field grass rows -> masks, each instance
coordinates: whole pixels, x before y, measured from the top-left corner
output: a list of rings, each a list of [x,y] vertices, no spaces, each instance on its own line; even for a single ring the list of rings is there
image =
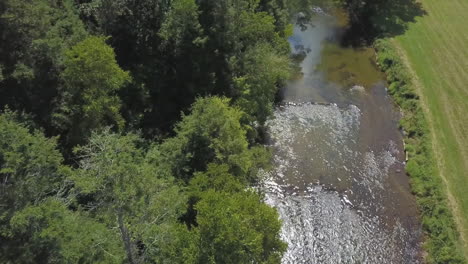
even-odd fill
[[[464,254],[468,257],[468,140],[468,36],[466,15],[468,11],[468,0],[420,0],[427,15],[417,19],[416,23],[411,24],[405,34],[396,38],[394,42],[404,54],[407,59],[407,63],[414,75],[416,89],[421,96],[423,105],[427,115],[438,169],[447,186],[449,200],[461,235]]]

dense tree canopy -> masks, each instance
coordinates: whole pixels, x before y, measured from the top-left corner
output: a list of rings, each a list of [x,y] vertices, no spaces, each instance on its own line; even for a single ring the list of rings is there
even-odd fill
[[[256,169],[267,166],[268,156],[264,148],[250,146],[246,134],[249,127],[240,123],[244,113],[237,108],[229,106],[229,99],[214,97],[200,99],[193,105],[191,114],[184,116],[176,129],[176,135],[160,144],[147,145],[147,141],[132,133],[124,135],[104,129],[91,135],[87,144],[77,147],[74,152],[79,165],[73,168],[63,165],[63,158],[56,148],[56,139],[49,139],[19,120],[24,119],[19,115],[8,111],[0,116],[0,133],[2,137],[0,153],[2,184],[2,205],[9,209],[1,215],[2,260],[15,259],[22,263],[59,263],[68,262],[101,263],[237,263],[252,260],[256,263],[278,263],[286,246],[279,238],[280,223],[276,211],[264,204],[259,194],[245,188],[255,179]]]
[[[121,242],[125,249],[127,262],[132,263],[146,263],[159,251],[158,247],[163,243],[166,226],[176,222],[177,218],[184,206],[184,197],[180,192],[179,188],[170,177],[162,177],[156,172],[157,164],[149,162],[144,151],[136,145],[143,143],[140,138],[135,135],[122,136],[105,131],[101,134],[96,134],[92,136],[88,144],[76,150],[82,158],[77,172],[72,178],[79,204],[92,216],[107,224],[109,228],[114,227],[118,230]],[[149,245],[143,249],[138,246]],[[89,199],[83,200],[83,196]]]
[[[258,181],[257,171],[269,167],[269,151],[259,144],[259,130],[271,113],[278,89],[289,77],[291,65],[287,38],[292,32],[288,2],[283,0],[144,0],[140,1],[122,0],[6,0],[0,2],[0,263],[279,263],[286,246],[279,238],[281,224],[275,210],[264,204],[262,195],[250,187]]]
[[[10,222],[11,226],[11,230],[15,238],[23,236],[31,236],[29,243],[20,245],[21,255],[13,247],[13,252],[8,252],[15,255],[10,258],[15,260],[19,263],[120,263],[124,260],[124,256],[121,246],[118,242],[119,237],[113,232],[107,229],[105,225],[98,221],[67,209],[66,205],[62,201],[51,198],[37,205],[30,206],[16,213]]]
[[[280,263],[281,257],[287,246],[279,239],[278,233],[281,227],[280,222],[271,220],[278,217],[275,210],[262,203],[260,198],[257,194],[247,191],[234,193],[220,192],[210,190],[203,193],[201,200],[194,207],[198,211],[197,220],[198,246],[200,251],[198,263],[246,263],[250,262],[259,263]]]
[[[67,168],[62,165],[63,158],[57,148],[56,139],[45,138],[43,134],[26,123],[20,122],[21,116],[8,111],[0,116],[0,224],[0,238],[2,242],[0,248],[0,262],[7,262],[9,258],[16,259],[20,262],[31,263],[36,260],[34,255],[39,256],[46,254],[47,245],[37,244],[31,241],[31,235],[27,232],[16,234],[11,231],[10,220],[14,214],[28,206],[34,206],[50,196],[60,195],[64,187]],[[26,246],[33,244],[32,249]]]
[[[213,98],[202,98],[197,100],[192,107],[190,115],[184,116],[182,120],[176,127],[176,136],[167,140],[161,145],[159,150],[161,163],[169,168],[173,175],[181,179],[187,180],[191,178],[194,172],[206,170],[208,164],[212,163],[228,165],[231,172],[235,175],[240,177],[247,182],[255,173],[255,169],[268,161],[267,153],[264,149],[257,147],[250,147],[247,138],[247,131],[252,129],[250,126],[241,124],[241,120],[244,114],[241,110],[229,106],[229,100],[225,98],[211,97]]]
[[[33,113],[40,124],[49,128],[52,109],[54,99],[58,94],[58,89],[60,81],[60,73],[63,68],[64,52],[88,35],[82,22],[79,18],[72,0],[55,1],[47,0],[30,1],[24,0],[7,0],[1,2],[0,11],[0,66],[2,70],[0,86],[0,106],[8,105],[14,109],[23,110]]]

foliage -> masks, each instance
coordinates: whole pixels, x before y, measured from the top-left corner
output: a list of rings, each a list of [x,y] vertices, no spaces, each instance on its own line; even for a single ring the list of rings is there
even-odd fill
[[[12,43],[0,48],[2,75],[2,84],[6,89],[1,90],[0,108],[8,104],[14,109],[37,113],[34,120],[39,121],[49,135],[61,134],[68,157],[73,146],[85,142],[78,137],[83,134],[86,138],[92,129],[100,128],[97,123],[142,130],[145,136],[152,137],[169,132],[175,122],[179,120],[181,111],[187,112],[196,97],[218,95],[240,100],[239,104],[251,117],[251,122],[258,119],[262,124],[269,114],[268,108],[274,103],[277,87],[282,85],[289,69],[289,45],[286,39],[292,32],[287,3],[282,0],[257,1],[245,0],[202,1],[186,0],[163,1],[159,0],[130,1],[90,0],[77,2],[77,10],[71,0],[40,0],[30,4],[25,0],[8,0],[0,10],[3,18],[0,23],[4,43]],[[98,41],[98,37],[86,38],[90,34],[110,37],[105,40],[114,48],[118,66],[129,72],[133,77],[131,81],[118,71],[101,73],[114,81],[126,79],[121,85],[116,81],[113,90],[91,77],[88,82],[70,80],[74,74],[92,74],[89,69],[81,73],[70,56],[82,52],[80,58],[87,55],[80,48],[87,44],[102,47],[104,41]],[[251,68],[264,64],[272,64],[262,72],[267,81],[259,85],[260,77],[254,78]],[[91,84],[103,89],[87,88],[86,97],[80,89]],[[97,90],[103,93],[94,100],[89,100],[89,95],[95,96]],[[97,47],[89,50],[88,54],[99,51],[108,52]],[[87,59],[105,59],[94,54]],[[84,120],[76,121],[79,116],[85,116]],[[265,56],[265,60],[254,59]]]
[[[30,1],[26,0],[5,0],[0,8],[0,40],[2,44],[0,48],[0,63],[2,70],[3,80],[0,92],[0,107],[7,105],[18,111],[24,110],[35,113],[35,120],[49,128],[49,121],[54,98],[58,93],[58,88],[60,81],[60,73],[63,68],[63,53],[69,48],[86,37],[87,33],[74,8],[72,0],[61,0],[57,1],[45,0]]]
[[[263,124],[272,113],[274,99],[277,91],[276,87],[283,84],[284,81],[287,80],[290,74],[290,64],[289,59],[275,52],[269,44],[264,43],[260,45],[253,47],[246,52],[242,61],[242,72],[234,80],[235,86],[240,94],[237,100],[237,104],[256,120]]]
[[[120,113],[120,100],[116,95],[117,91],[127,82],[130,80],[129,73],[122,70],[117,64],[113,50],[105,42],[105,38],[101,37],[89,37],[76,45],[66,52],[64,63],[65,68],[62,74],[62,78],[66,84],[61,94],[61,100],[59,108],[54,112],[54,125],[68,136],[66,139],[68,143],[74,143],[81,142],[89,135],[91,131],[112,125],[118,129],[124,127],[124,121]]]
[[[238,179],[232,176],[229,172],[229,167],[225,164],[209,164],[206,171],[196,173],[192,179],[191,179],[189,187],[191,195],[199,199],[202,193],[211,189],[215,191],[221,192],[231,193],[242,192],[245,187],[243,183]]]
[[[262,197],[252,190],[245,190],[245,186],[234,176],[229,173],[229,167],[225,165],[210,164],[206,172],[198,172],[190,182],[189,187],[191,207],[185,219],[190,227],[189,232],[183,236],[187,238],[185,248],[190,248],[191,256],[191,263],[280,263],[282,254],[286,249],[286,244],[280,240],[279,233],[281,226],[276,211],[262,202]]]
[[[198,7],[194,0],[175,0],[172,4],[160,29],[159,34],[166,43],[166,45],[172,44],[171,49],[176,49],[176,53],[188,48],[193,44],[200,45],[205,41],[199,37],[202,36],[202,28],[198,21],[199,14]]]
[[[417,95],[414,90],[411,79],[405,66],[387,38],[376,41],[375,46],[377,50],[377,60],[382,70],[386,72],[389,83],[389,92],[405,113],[400,125],[405,132],[406,153],[408,153],[409,159],[406,169],[411,178],[411,184],[413,192],[416,196],[422,215],[423,228],[427,236],[425,247],[428,252],[427,262],[432,263],[464,263],[463,258],[457,247],[458,236],[452,215],[447,206],[447,201],[443,188],[444,184],[437,174],[432,154],[431,141],[426,120]]]
[[[280,240],[279,233],[281,226],[277,212],[269,206],[265,205],[257,194],[249,191],[243,191],[235,193],[217,192],[212,189],[203,193],[201,200],[194,206],[197,211],[197,226],[196,231],[199,238],[198,244],[200,252],[200,258],[197,263],[280,263],[282,254],[286,249],[285,243]]]
[[[97,33],[111,36],[109,41],[115,49],[119,63],[131,72],[134,79],[132,83],[122,91],[125,112],[132,125],[143,126],[145,134],[152,136],[162,130],[166,132],[180,117],[180,111],[188,112],[189,107],[198,96],[221,95],[237,99],[241,92],[236,84],[236,79],[250,71],[244,61],[256,51],[260,52],[259,56],[271,53],[268,57],[276,57],[283,63],[281,69],[288,68],[289,45],[286,39],[292,32],[289,22],[289,13],[278,6],[263,7],[259,1],[242,0],[204,1],[185,0],[167,1],[140,1],[134,4],[130,1],[100,1],[94,0],[80,5],[82,13],[88,25]],[[273,92],[266,92],[267,88],[252,84],[252,89],[260,89],[245,99],[254,104],[260,101],[267,101],[266,108],[273,103],[276,89],[283,82],[269,82],[268,90]],[[246,111],[254,115],[252,119],[264,119],[268,111]],[[263,48],[267,42],[270,48]],[[250,77],[246,81],[249,86]],[[143,123],[135,125],[135,121]]]
[[[80,0],[3,0],[0,6],[0,109],[10,107],[31,117],[32,121],[20,114],[7,111],[0,115],[0,240],[0,262],[11,263],[249,263],[279,263],[286,246],[279,239],[280,222],[276,211],[262,203],[262,197],[250,188],[257,179],[257,170],[269,164],[268,150],[257,145],[256,131],[270,116],[278,88],[289,78],[291,66],[287,38],[292,34],[291,15],[304,6],[326,0]],[[423,226],[429,238],[426,243],[430,261],[436,263],[462,263],[455,245],[456,231],[442,191],[440,179],[435,177],[427,126],[418,101],[402,63],[385,40],[375,44],[379,52],[379,62],[391,82],[389,90],[406,113],[401,125],[407,133],[406,148],[410,157],[407,169],[412,178],[412,186],[423,214]],[[402,33],[407,23],[425,12],[413,0],[329,0],[343,5],[350,12],[352,26],[374,37]],[[147,141],[138,134],[120,132],[141,130]],[[66,155],[65,162],[58,148]]]
[[[291,30],[290,23],[291,13],[295,12],[290,8],[293,1],[283,0],[260,0],[258,8],[262,11],[266,12],[271,15],[274,19],[274,23],[276,28],[276,31],[284,33],[283,37],[287,37],[291,35],[290,28]]]
[[[2,212],[2,218],[9,214],[9,212],[17,210],[28,204],[40,200],[46,196],[60,191],[60,184],[63,179],[61,161],[62,163],[62,156],[57,150],[57,146],[56,139],[46,139],[41,131],[31,129],[25,124],[16,122],[17,114],[9,111],[4,112],[6,113],[0,115],[0,168],[2,205],[9,209]]]
[[[174,0],[116,0],[7,0],[0,3],[0,109],[11,108],[24,114],[7,111],[0,115],[0,173],[1,185],[0,240],[0,263],[187,263],[227,262],[279,263],[286,246],[279,239],[280,222],[275,210],[262,203],[262,196],[249,189],[257,179],[257,170],[268,166],[270,159],[268,151],[257,143],[256,130],[270,115],[278,88],[289,76],[289,45],[286,39],[292,32],[285,0],[229,0],[216,1]]]
[[[21,119],[19,115],[8,110],[0,116],[0,206],[2,209],[0,213],[0,238],[2,241],[0,258],[0,262],[4,262],[3,257],[9,257],[17,246],[24,246],[29,239],[27,235],[15,238],[11,232],[9,222],[14,213],[29,205],[37,204],[47,197],[53,195],[59,195],[63,191],[64,184],[63,179],[68,169],[61,164],[63,159],[57,148],[56,138],[49,139],[44,137],[42,132],[31,128],[25,123],[16,121]],[[26,260],[27,256],[25,252]]]
[[[149,163],[144,151],[137,146],[143,142],[134,134],[123,136],[105,131],[101,134],[94,134],[87,145],[76,149],[82,158],[80,162],[80,168],[72,178],[78,196],[93,197],[85,203],[81,202],[81,207],[88,210],[90,214],[104,222],[110,227],[118,227],[121,243],[124,247],[126,252],[126,258],[129,263],[137,263],[146,262],[161,249],[157,247],[163,243],[167,227],[174,223],[183,208],[184,200],[177,185],[170,178],[160,177],[157,173],[156,164]],[[137,249],[144,244],[145,250]]]
[[[171,6],[173,2],[181,2],[179,1],[147,0],[138,1],[122,0],[92,0],[90,1],[80,1],[80,13],[88,27],[90,31],[102,35],[111,36],[111,42],[116,51],[119,60],[125,68],[141,60],[145,60],[144,56],[150,55],[158,44],[159,39],[157,33],[162,24],[167,12]]]
[[[191,114],[183,117],[181,122],[175,128],[177,136],[167,139],[160,147],[160,164],[165,164],[175,177],[182,179],[186,181],[191,178],[193,173],[199,171],[205,171],[208,164],[212,163],[221,164],[226,164],[229,168],[230,172],[239,177],[245,182],[252,181],[255,176],[256,169],[264,165],[268,159],[265,150],[257,147],[249,148],[249,144],[246,137],[247,131],[252,128],[242,124],[241,120],[244,114],[239,108],[229,106],[229,99],[216,97],[200,98],[193,104]]]
[[[49,263],[118,263],[123,261],[124,257],[123,251],[121,246],[118,242],[118,237],[103,224],[83,216],[76,212],[70,211],[66,207],[61,201],[54,199],[49,199],[38,205],[28,207],[16,213],[11,220],[12,230],[17,237],[21,234],[32,234],[32,239],[30,247],[22,244],[24,250],[19,257],[22,263],[32,263],[36,262]],[[31,247],[44,247],[47,251],[47,257],[42,259],[34,257],[34,253],[28,251]],[[32,259],[27,259],[28,257],[33,257]]]
[[[349,14],[351,27],[346,38],[351,38],[346,41],[355,41],[357,36],[350,36],[353,34],[359,36],[358,41],[364,40],[366,44],[371,45],[373,41],[378,38],[395,36],[405,32],[409,22],[415,22],[415,18],[426,14],[420,2],[415,0],[371,0],[367,1],[355,0],[332,0],[337,4],[345,8]],[[353,44],[360,44],[358,43],[350,43]]]

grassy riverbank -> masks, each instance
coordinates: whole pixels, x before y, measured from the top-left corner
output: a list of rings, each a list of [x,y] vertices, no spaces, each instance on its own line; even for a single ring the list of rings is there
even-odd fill
[[[422,6],[428,14],[417,19],[416,23],[412,23],[404,34],[389,41],[378,41],[376,47],[379,51],[379,62],[388,75],[391,83],[390,91],[405,113],[402,125],[408,133],[406,140],[410,158],[407,169],[412,179],[413,189],[421,206],[424,229],[429,233],[426,245],[430,260],[437,263],[457,263],[457,253],[462,251],[466,257],[468,250],[468,245],[465,240],[468,236],[468,194],[467,190],[468,152],[468,71],[468,35],[463,18],[468,10],[468,2],[461,0],[440,1],[436,0],[422,0]],[[457,235],[456,228],[462,236]],[[452,223],[454,218],[456,226]]]

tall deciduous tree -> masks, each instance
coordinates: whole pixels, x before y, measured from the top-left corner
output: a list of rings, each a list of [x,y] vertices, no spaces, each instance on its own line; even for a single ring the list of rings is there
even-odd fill
[[[286,244],[280,240],[279,233],[281,226],[277,212],[272,208],[263,203],[259,196],[253,192],[245,191],[235,193],[219,192],[210,190],[202,194],[201,200],[195,206],[197,213],[197,226],[196,230],[199,240],[200,257],[197,263],[272,263],[281,263],[281,258],[286,249]]]
[[[182,120],[175,129],[177,136],[166,140],[160,147],[160,155],[161,165],[168,167],[167,171],[171,171],[173,175],[181,179],[187,180],[191,178],[194,172],[201,171],[205,171],[209,163],[227,164],[233,174],[240,177],[247,182],[253,180],[256,169],[268,160],[268,155],[264,149],[256,147],[250,148],[246,135],[251,128],[240,121],[245,114],[238,108],[229,106],[229,98],[210,97],[206,98],[200,98],[193,104],[190,115],[183,116]]]
[[[22,244],[17,250],[13,249],[17,263],[118,263],[122,263],[125,255],[123,248],[118,241],[118,236],[104,224],[94,219],[80,214],[80,212],[70,211],[62,201],[54,198],[49,198],[41,203],[27,207],[17,212],[11,220],[11,230],[16,239],[22,236],[31,236],[31,241],[27,244]],[[41,255],[34,254],[37,249],[41,249],[45,252]]]
[[[22,236],[14,237],[10,225],[10,220],[14,213],[30,205],[36,205],[49,196],[58,195],[63,191],[63,180],[68,169],[61,164],[63,159],[57,148],[56,138],[48,139],[39,131],[30,128],[27,124],[15,121],[19,118],[17,114],[8,111],[0,116],[0,238],[2,242],[0,248],[0,262],[7,262],[9,257],[17,255],[18,261],[22,262],[30,258],[33,262],[36,253],[40,255],[46,249],[38,247],[31,247],[40,252],[32,253],[27,246],[30,242],[31,237],[27,233]],[[24,246],[24,256],[17,250]]]
[[[290,62],[288,58],[277,51],[270,45],[266,43],[262,43],[247,50],[240,63],[242,65],[239,69],[238,76],[234,78],[235,87],[238,92],[237,103],[243,109],[255,120],[259,121],[262,126],[272,112],[274,102],[277,91],[277,87],[283,85],[290,75]]]
[[[286,249],[286,244],[280,240],[279,234],[281,223],[275,210],[263,203],[261,196],[251,190],[246,190],[244,184],[236,177],[229,173],[229,167],[225,164],[210,164],[206,172],[198,172],[190,182],[188,189],[191,203],[189,210],[183,219],[190,228],[186,230],[178,230],[176,240],[171,240],[168,246],[179,250],[180,254],[171,254],[167,256],[171,263],[192,263],[196,264],[219,263],[281,263],[281,257]]]
[[[171,178],[159,174],[153,159],[137,146],[144,143],[134,134],[122,136],[107,131],[101,134],[94,134],[87,145],[78,148],[77,152],[81,155],[80,167],[76,175],[72,178],[78,195],[92,198],[80,205],[96,218],[100,219],[119,234],[121,245],[125,248],[126,260],[130,263],[146,263],[158,256],[163,246],[165,238],[170,226],[176,223],[177,218],[183,209],[185,200]]]
[[[89,136],[91,131],[97,129],[101,129],[107,126],[113,126],[117,129],[121,129],[125,123],[120,113],[121,102],[117,94],[124,84],[130,80],[129,73],[120,68],[115,59],[115,55],[112,48],[106,44],[104,37],[89,37],[76,45],[66,52],[64,63],[65,68],[62,74],[62,78],[64,82],[64,86],[61,92],[60,102],[54,114],[54,124],[61,132],[66,134],[66,140],[68,144],[73,145],[81,142]]]

